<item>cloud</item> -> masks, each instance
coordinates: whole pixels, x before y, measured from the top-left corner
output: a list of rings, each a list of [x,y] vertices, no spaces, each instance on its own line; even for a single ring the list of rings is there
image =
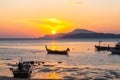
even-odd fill
[[[79,1],[71,1],[67,3],[69,4],[80,5],[84,5],[86,3]]]
[[[69,23],[65,21],[55,18],[44,18],[43,17],[42,22],[53,24],[58,25],[68,25]]]
[[[72,24],[63,20],[61,20],[57,18],[44,18],[42,19],[41,20],[42,24],[40,24],[41,26],[46,27],[50,29],[55,29],[53,30],[57,29],[64,28],[67,26],[71,26]]]
[[[57,29],[55,30],[59,29],[64,28],[68,26],[69,26],[73,25],[69,22],[67,22],[63,20],[56,18],[24,18],[20,19],[7,19],[6,21],[12,22],[15,23],[20,23],[25,25],[37,27],[42,28],[52,29],[50,30]]]

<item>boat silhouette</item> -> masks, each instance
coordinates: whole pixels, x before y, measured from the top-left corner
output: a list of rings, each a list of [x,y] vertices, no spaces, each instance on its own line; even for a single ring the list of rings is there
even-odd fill
[[[48,54],[57,54],[64,55],[68,55],[68,51],[70,51],[70,49],[68,48],[65,50],[59,51],[61,50],[52,50],[47,48],[47,45],[45,45],[46,50]]]

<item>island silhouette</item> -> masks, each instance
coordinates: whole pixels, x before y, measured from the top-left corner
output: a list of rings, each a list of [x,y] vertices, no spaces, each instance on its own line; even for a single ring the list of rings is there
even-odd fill
[[[67,39],[65,38],[69,39],[73,38],[71,39],[76,38],[120,38],[120,34],[108,33],[99,33],[97,32],[84,29],[76,29],[68,33],[60,33],[52,35],[46,35],[42,37],[39,38],[42,39],[54,39],[52,38],[57,39]]]

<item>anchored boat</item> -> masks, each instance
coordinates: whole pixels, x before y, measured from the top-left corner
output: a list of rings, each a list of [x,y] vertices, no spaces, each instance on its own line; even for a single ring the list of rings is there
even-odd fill
[[[68,47],[67,49],[62,51],[56,50],[52,50],[47,48],[47,44],[45,47],[48,54],[56,54],[67,55],[68,53],[68,51],[70,51]]]
[[[120,50],[114,49],[110,49],[111,53],[114,54],[119,54],[120,56]]]
[[[31,64],[27,64],[21,63],[19,61],[18,68],[16,69],[11,68],[13,69],[11,69],[13,73],[13,76],[16,78],[30,78],[32,71],[32,65]]]
[[[100,43],[103,41],[99,41],[99,43],[98,47],[96,44],[95,47],[97,51],[106,50],[111,51],[111,49],[115,49],[120,50],[120,42],[119,42],[114,46],[116,47],[110,47],[109,45],[107,46],[101,46]]]

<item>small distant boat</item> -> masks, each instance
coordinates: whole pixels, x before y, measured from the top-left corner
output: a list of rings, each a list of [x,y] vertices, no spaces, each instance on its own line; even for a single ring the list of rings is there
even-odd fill
[[[111,53],[114,54],[119,54],[120,56],[120,50],[114,49],[110,49]]]
[[[56,50],[51,50],[47,48],[47,44],[45,47],[48,54],[59,54],[64,55],[68,55],[68,51],[70,51],[68,47],[67,49],[62,51]]]
[[[99,41],[99,43],[98,47],[96,44],[95,47],[97,51],[106,50],[110,51],[112,49],[120,49],[120,42],[119,42],[114,46],[116,47],[110,47],[109,45],[107,46],[101,46],[100,43],[103,41]]]
[[[18,69],[12,69],[14,68],[11,69],[15,78],[30,78],[32,71],[32,65],[30,64],[19,63],[18,65]]]
[[[96,50],[98,51],[102,50],[106,50],[110,51],[110,48],[114,48],[115,47],[103,46],[99,46],[95,45]]]

